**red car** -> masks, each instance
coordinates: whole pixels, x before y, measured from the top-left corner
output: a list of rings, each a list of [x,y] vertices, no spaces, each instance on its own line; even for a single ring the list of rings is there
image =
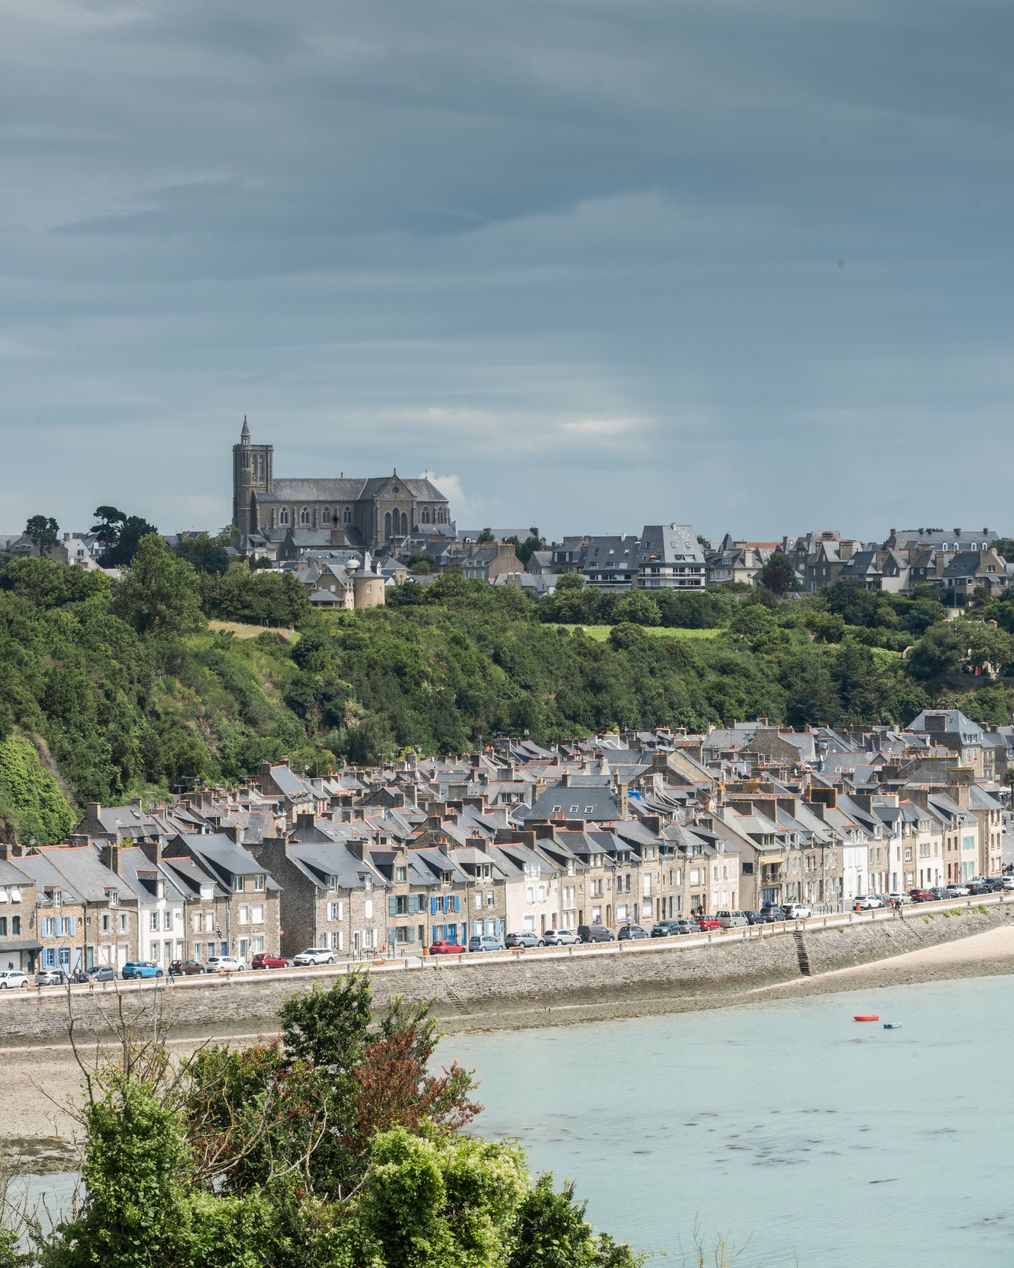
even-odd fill
[[[266,952],[255,953],[250,964],[252,969],[262,969],[285,968],[289,966],[289,960],[279,955]]]
[[[909,895],[913,902],[917,902],[936,901],[936,896],[928,890],[916,888],[909,891]]]
[[[467,948],[463,945],[442,939],[436,940],[429,946],[429,955],[444,954],[461,954],[465,952]]]
[[[696,922],[701,931],[708,931],[721,929],[720,921],[716,917],[704,915],[698,918]]]

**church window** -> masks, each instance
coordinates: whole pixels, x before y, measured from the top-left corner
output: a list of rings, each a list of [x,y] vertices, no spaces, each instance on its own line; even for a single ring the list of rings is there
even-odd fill
[[[351,507],[347,506],[344,508],[343,519],[345,524],[351,524],[352,520],[352,512]]]
[[[331,518],[331,509],[329,506],[325,506],[321,509],[320,516],[320,521],[321,525],[330,525],[332,521]]]
[[[279,520],[281,525],[289,525],[289,511],[287,507],[282,507],[279,514]]]
[[[310,508],[304,506],[301,508],[300,515],[300,524],[305,526],[311,524],[311,515]]]
[[[425,525],[430,523],[430,509],[428,506],[424,506],[422,512],[422,521]]]
[[[408,515],[402,511],[400,518],[400,532],[402,536],[407,536],[409,531]]]

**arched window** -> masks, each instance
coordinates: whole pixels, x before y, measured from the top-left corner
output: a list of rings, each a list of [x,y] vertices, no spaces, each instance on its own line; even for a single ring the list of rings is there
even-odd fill
[[[287,507],[282,507],[279,514],[279,521],[281,525],[289,525],[289,511]]]
[[[402,512],[400,518],[400,532],[402,536],[407,536],[409,531],[409,526],[407,513]]]
[[[430,509],[428,506],[424,506],[422,512],[422,523],[426,524],[430,524]]]
[[[385,540],[390,540],[392,535],[392,517],[391,512],[387,512],[384,519],[385,531]]]
[[[328,505],[321,508],[320,517],[320,521],[321,525],[330,525],[332,521],[331,518],[331,509]]]
[[[304,506],[301,509],[299,518],[301,526],[308,526],[311,522],[311,515],[310,508]]]
[[[346,506],[344,509],[343,518],[345,524],[351,524],[352,520],[352,510],[350,506]]]

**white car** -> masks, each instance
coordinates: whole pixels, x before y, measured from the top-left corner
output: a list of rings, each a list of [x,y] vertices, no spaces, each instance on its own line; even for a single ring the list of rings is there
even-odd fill
[[[302,951],[293,957],[292,963],[296,966],[335,964],[334,952],[329,948],[321,947],[311,947]]]
[[[880,908],[884,905],[881,899],[875,896],[856,896],[853,902],[853,908],[857,910],[868,910]]]
[[[893,892],[888,895],[890,901],[896,906],[908,904],[912,901],[909,894],[900,892]]]
[[[581,941],[577,934],[567,929],[558,929],[560,930],[549,929],[544,932],[543,937],[546,946],[578,945]]]
[[[812,910],[808,907],[804,905],[796,903],[791,903],[783,905],[786,920],[807,919],[812,916]]]
[[[211,973],[218,972],[237,972],[246,970],[246,964],[237,957],[226,955],[222,956],[209,956],[207,960],[207,972]]]
[[[27,989],[28,985],[28,976],[23,972],[19,970],[4,970],[0,972],[0,990],[7,989]]]
[[[948,887],[955,896],[970,896],[970,890],[967,885],[959,883],[954,883]]]

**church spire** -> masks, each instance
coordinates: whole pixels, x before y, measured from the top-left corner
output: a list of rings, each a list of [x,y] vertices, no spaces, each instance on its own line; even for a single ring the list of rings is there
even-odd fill
[[[246,415],[244,415],[243,424],[241,432],[241,443],[250,443],[250,431]]]

